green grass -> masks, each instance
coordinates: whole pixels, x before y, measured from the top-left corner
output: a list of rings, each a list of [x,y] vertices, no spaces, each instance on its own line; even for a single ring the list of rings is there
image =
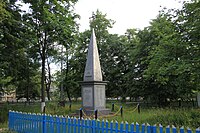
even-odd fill
[[[135,108],[136,106],[132,105],[128,105],[119,103],[115,103],[115,110],[112,112],[113,114],[118,111],[121,105],[123,105],[123,117],[120,116],[120,112],[115,116],[104,118],[98,118],[101,119],[106,119],[109,121],[114,121],[123,122],[127,121],[129,123],[134,123],[138,122],[139,124],[148,123],[151,125],[157,124],[162,124],[163,126],[172,125],[173,125],[179,128],[182,126],[187,127],[194,129],[198,128],[200,124],[200,110],[198,109],[168,109],[170,108],[165,109],[153,108],[149,109],[145,109],[141,108],[141,110],[140,115]],[[18,104],[9,104],[9,105],[5,103],[0,109],[0,128],[7,128],[8,111],[11,110],[34,113],[40,113],[40,103],[35,103],[30,105]],[[77,111],[81,106],[80,102],[76,102],[72,103],[72,107],[70,112],[69,107],[69,103],[68,105],[67,103],[65,107],[58,106],[56,102],[47,102],[46,105],[46,114],[57,115],[70,116],[74,116]],[[111,103],[107,103],[107,108],[111,108]]]

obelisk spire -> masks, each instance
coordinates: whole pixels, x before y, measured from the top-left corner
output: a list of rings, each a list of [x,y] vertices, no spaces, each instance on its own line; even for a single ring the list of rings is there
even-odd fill
[[[100,63],[99,58],[98,50],[96,40],[94,29],[92,29],[92,32],[89,45],[88,48],[87,60],[85,68],[84,77],[84,81],[102,81],[102,75]]]

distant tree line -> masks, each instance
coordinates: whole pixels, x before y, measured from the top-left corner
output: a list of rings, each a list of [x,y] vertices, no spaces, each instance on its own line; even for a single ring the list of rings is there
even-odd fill
[[[107,31],[114,26],[115,21],[107,18],[107,16],[98,10],[94,14],[94,19],[90,21],[90,29],[83,32],[78,32],[78,25],[76,21],[80,16],[74,12],[73,6],[78,1],[74,0],[58,1],[60,0],[37,0],[32,2],[28,0],[21,0],[21,2],[29,5],[29,12],[21,11],[21,6],[16,4],[16,0],[7,0],[0,3],[0,59],[0,87],[1,91],[16,89],[18,98],[23,97],[30,99],[45,95],[50,99],[50,90],[53,79],[50,64],[64,62],[62,71],[58,71],[55,75],[54,80],[60,88],[62,85],[64,92],[70,101],[71,97],[77,98],[81,96],[81,88],[77,81],[82,81],[86,59],[88,45],[92,27],[95,30],[104,80],[109,81],[106,92],[107,97],[121,97],[124,102],[127,96],[133,100],[140,97],[147,101],[150,100],[161,105],[165,105],[169,101],[177,101],[178,99],[189,100],[195,96],[200,90],[200,9],[200,1],[192,0],[189,2],[184,2],[181,9],[164,9],[160,11],[156,18],[151,21],[149,26],[142,29],[127,29],[125,35],[111,34]]]

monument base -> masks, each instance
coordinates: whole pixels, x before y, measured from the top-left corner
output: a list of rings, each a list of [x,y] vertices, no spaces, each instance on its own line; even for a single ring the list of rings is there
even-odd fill
[[[108,115],[112,112],[110,111],[112,110],[108,109],[104,108],[106,109],[101,109],[97,111],[97,116],[101,116]],[[95,115],[95,110],[83,110],[85,114],[89,116],[94,115]]]
[[[98,109],[97,112],[97,117],[101,116],[105,116],[110,114],[111,112],[111,110],[106,108],[104,109]],[[89,109],[85,110],[87,109],[83,109],[83,118],[86,114],[86,116],[95,116],[95,110]],[[80,117],[80,110],[77,110],[77,111]]]

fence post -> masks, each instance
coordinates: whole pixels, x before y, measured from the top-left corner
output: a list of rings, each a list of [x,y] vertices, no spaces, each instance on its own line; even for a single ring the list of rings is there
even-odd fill
[[[112,103],[112,111],[114,111],[114,103]]]
[[[138,112],[140,115],[141,110],[140,109],[140,104],[138,103],[137,107],[138,105]]]
[[[80,110],[79,116],[81,120],[83,115],[82,109],[81,107],[80,109],[79,112]]]
[[[95,119],[97,119],[98,115],[98,110],[96,108],[95,113]]]
[[[124,107],[120,106],[121,117],[123,117],[123,108]]]

